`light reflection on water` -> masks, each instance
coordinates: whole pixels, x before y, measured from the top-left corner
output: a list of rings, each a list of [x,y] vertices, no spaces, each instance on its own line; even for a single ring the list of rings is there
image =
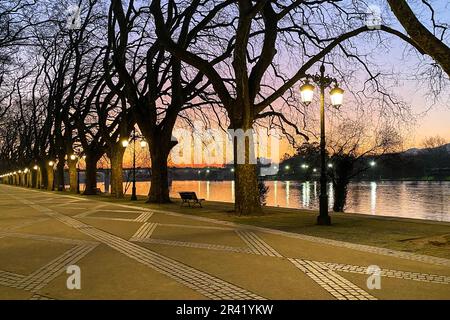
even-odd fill
[[[366,182],[350,183],[349,188],[346,212],[351,212],[376,215],[406,217],[442,221],[450,221],[450,182],[425,182],[419,181],[397,182],[388,181],[384,182]],[[293,208],[317,209],[319,200],[320,184],[315,181],[308,182],[290,181],[266,181],[269,188],[266,205]],[[234,202],[234,181],[173,181],[170,192],[171,197],[179,197],[178,192],[183,191],[195,191],[199,197],[215,201]],[[137,193],[141,195],[148,194],[150,182],[137,182]],[[333,204],[332,185],[330,182],[328,189],[330,210]],[[126,192],[131,194],[131,185]],[[99,184],[100,189],[104,189],[103,184]]]

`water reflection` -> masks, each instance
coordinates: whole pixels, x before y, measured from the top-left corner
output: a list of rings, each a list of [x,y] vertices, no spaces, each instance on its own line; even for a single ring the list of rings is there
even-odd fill
[[[285,186],[286,190],[285,192],[286,194],[286,207],[290,207],[290,181],[286,181],[286,188]]]
[[[376,192],[377,186],[376,182],[372,182],[370,183],[371,189],[371,198],[370,196],[371,202],[371,214],[376,214],[376,204],[377,194]]]
[[[367,214],[416,218],[443,221],[450,221],[450,182],[361,182],[349,184],[346,212],[353,212]],[[269,181],[265,183],[269,188],[266,201],[268,206],[274,206],[309,209],[317,209],[319,204],[320,183],[316,182],[280,181]],[[170,192],[171,197],[179,197],[178,191],[196,191],[198,196],[210,200],[229,202],[234,202],[234,181],[173,181]],[[144,195],[149,193],[150,182],[137,182],[137,194]],[[328,186],[329,206],[332,210],[333,202],[333,187],[331,182]],[[99,184],[100,189],[104,191],[104,186]],[[126,191],[131,194],[131,187]]]

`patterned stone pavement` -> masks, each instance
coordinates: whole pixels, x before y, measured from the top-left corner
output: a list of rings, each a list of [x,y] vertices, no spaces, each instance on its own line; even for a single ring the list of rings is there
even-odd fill
[[[144,299],[323,299],[356,300],[432,298],[450,299],[450,261],[447,259],[414,254],[249,226],[114,203],[101,202],[87,198],[0,185],[0,299],[23,298],[20,292],[28,292],[27,297],[32,300],[86,298],[106,299],[115,294],[121,298]],[[68,265],[79,265],[82,272],[82,289],[77,292],[68,289],[66,285]],[[368,289],[366,282],[368,265],[377,265],[380,269],[381,289]]]

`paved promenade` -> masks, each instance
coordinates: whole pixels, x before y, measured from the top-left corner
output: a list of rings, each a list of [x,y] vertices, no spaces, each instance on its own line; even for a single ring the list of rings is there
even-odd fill
[[[99,201],[67,194],[45,192],[0,185],[0,299],[339,299],[343,300],[392,299],[450,299],[450,260],[348,243],[219,221],[138,207]],[[66,272],[69,265],[79,266],[81,273],[81,289],[68,290],[66,281],[71,275]],[[380,289],[368,289],[366,269],[374,265],[380,267]]]

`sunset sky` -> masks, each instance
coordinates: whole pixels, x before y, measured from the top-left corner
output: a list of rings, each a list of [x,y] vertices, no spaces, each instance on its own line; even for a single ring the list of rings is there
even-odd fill
[[[450,142],[450,82],[446,80],[446,86],[437,97],[430,93],[430,82],[415,78],[434,62],[428,57],[420,57],[416,50],[398,38],[391,36],[386,36],[389,40],[388,49],[381,49],[373,59],[381,69],[396,76],[392,81],[393,85],[390,89],[396,94],[398,99],[410,106],[414,117],[414,121],[410,121],[401,128],[404,140],[403,149],[420,147],[424,138],[438,135]],[[435,20],[450,24],[450,2],[442,1],[437,4],[441,6],[436,12]],[[275,162],[286,153],[292,154],[294,150],[284,139],[280,145],[279,156],[272,156],[272,160]],[[384,11],[384,17],[391,27],[404,32],[399,23],[392,17],[390,12]],[[145,150],[139,150],[140,155],[139,166],[148,166],[150,160]],[[352,110],[349,94],[346,95],[342,109]],[[366,74],[348,85],[357,86],[364,82]],[[421,12],[424,22],[429,20],[429,12],[425,9]],[[317,103],[312,103],[309,107],[318,115],[319,109]],[[131,154],[127,152],[124,162],[127,166],[130,162]],[[312,74],[316,70],[310,70]]]

